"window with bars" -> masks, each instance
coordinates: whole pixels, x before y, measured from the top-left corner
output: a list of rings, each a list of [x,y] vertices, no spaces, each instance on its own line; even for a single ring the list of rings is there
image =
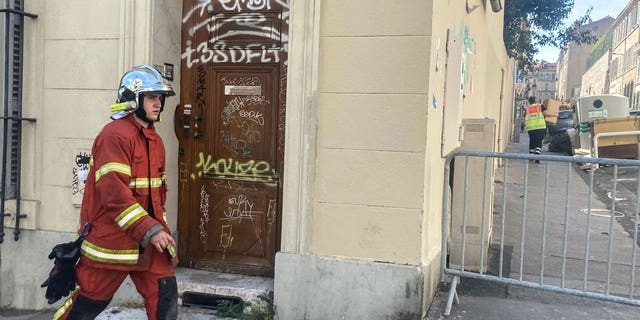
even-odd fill
[[[2,117],[6,119],[0,122],[2,129],[0,133],[3,139],[3,160],[2,173],[5,178],[5,183],[4,187],[5,199],[15,199],[19,184],[22,123],[21,119],[22,115],[22,80],[23,38],[24,16],[17,14],[9,14],[1,13],[0,18],[3,37],[0,53],[3,63],[0,63],[1,74],[0,81],[3,88],[0,93],[3,109]],[[23,11],[23,4],[22,0],[8,1],[9,9]],[[9,68],[5,70],[5,61],[8,57]],[[6,146],[4,140],[4,134],[6,134]]]

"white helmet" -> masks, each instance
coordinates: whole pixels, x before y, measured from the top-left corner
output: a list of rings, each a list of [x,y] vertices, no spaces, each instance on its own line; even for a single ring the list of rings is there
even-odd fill
[[[159,93],[163,95],[162,104],[164,108],[164,97],[176,95],[170,84],[155,67],[148,65],[140,65],[133,68],[122,76],[118,91],[117,103],[111,106],[112,119],[119,119],[124,117],[130,113],[135,112],[139,105],[142,103],[141,96],[146,93]]]

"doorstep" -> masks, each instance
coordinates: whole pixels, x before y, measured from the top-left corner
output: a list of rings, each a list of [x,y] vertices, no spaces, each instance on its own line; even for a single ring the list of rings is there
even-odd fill
[[[174,270],[177,281],[179,297],[186,292],[202,293],[241,298],[245,302],[263,301],[259,296],[266,296],[273,300],[273,291],[274,283],[273,278],[204,271],[185,268],[178,268]],[[142,298],[135,290],[131,281],[127,279],[117,297],[106,310],[99,315],[95,320],[119,320],[123,319],[134,320],[142,320],[147,318],[142,305]],[[51,319],[56,310],[52,309],[46,310],[16,310],[0,309],[0,319],[17,320],[44,320]],[[216,317],[215,311],[201,308],[192,308],[182,306],[181,297],[179,299],[179,320],[202,320],[229,319]]]
[[[250,302],[262,300],[260,297],[267,297],[272,300],[273,298],[274,279],[269,277],[250,276],[226,273],[205,271],[186,268],[176,268],[174,271],[176,276],[179,295],[181,298],[184,292],[211,294],[232,297],[237,297],[246,302]]]

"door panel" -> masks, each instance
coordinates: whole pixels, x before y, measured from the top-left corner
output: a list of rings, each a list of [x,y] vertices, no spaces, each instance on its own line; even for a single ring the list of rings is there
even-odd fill
[[[193,268],[256,275],[272,275],[275,257],[280,244],[282,181],[286,108],[288,17],[288,1],[274,0],[257,1],[215,0],[211,1],[183,0],[181,87],[181,104],[176,108],[175,129],[179,141],[178,242],[181,265]]]
[[[272,241],[274,231],[276,196],[275,192],[264,191],[259,182],[249,182],[214,179],[203,179],[201,194],[204,206],[210,205],[208,219],[201,219],[198,231],[192,233],[198,237],[197,241],[203,246],[196,251],[202,254],[195,261],[195,268],[229,272],[237,269],[249,274],[265,274],[272,270],[273,266],[274,241]]]
[[[192,208],[199,208],[195,213],[200,224],[190,230],[190,242],[195,244],[192,257],[195,268],[230,271],[234,263],[244,273],[263,273],[272,270],[275,251],[276,230],[274,226],[279,184],[275,168],[276,154],[277,117],[278,113],[277,98],[274,91],[278,70],[277,66],[211,66],[209,89],[213,87],[210,106],[203,115],[196,115],[203,119],[199,128],[206,130],[205,141],[213,142],[204,145],[204,150],[199,152],[196,166],[200,188],[199,197],[192,197]]]

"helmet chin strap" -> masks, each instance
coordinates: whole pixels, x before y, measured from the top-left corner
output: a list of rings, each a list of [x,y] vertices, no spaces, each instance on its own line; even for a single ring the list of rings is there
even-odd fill
[[[153,121],[148,118],[146,112],[142,106],[139,106],[134,112],[138,118],[147,123],[152,123]]]

